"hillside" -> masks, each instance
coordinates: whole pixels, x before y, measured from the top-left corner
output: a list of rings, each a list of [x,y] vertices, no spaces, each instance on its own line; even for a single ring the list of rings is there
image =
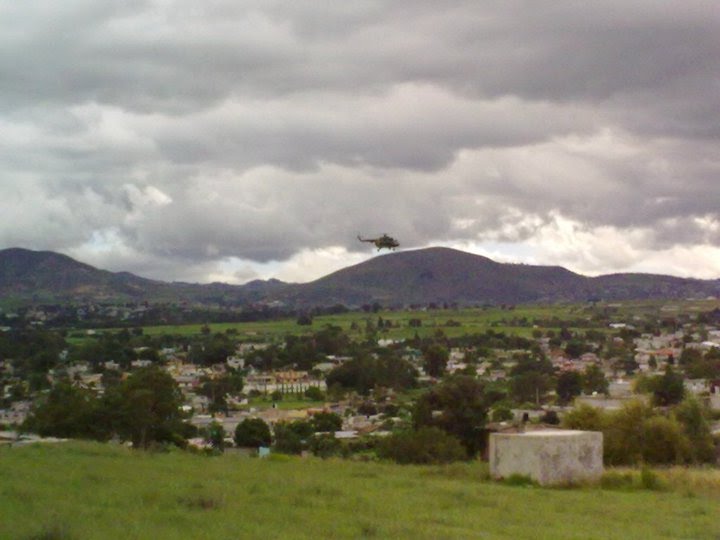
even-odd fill
[[[338,271],[310,283],[286,284],[276,280],[256,281],[240,286],[217,283],[209,284],[169,283],[142,278],[126,272],[115,273],[101,270],[53,252],[36,252],[17,248],[0,251],[0,296],[28,301],[120,301],[129,300],[244,303],[262,301],[281,301],[292,307],[327,306],[337,304],[356,306],[378,302],[386,306],[438,303],[457,303],[463,305],[574,302],[583,302],[591,299],[618,300],[720,296],[720,280],[699,280],[647,274],[617,274],[591,278],[574,273],[562,267],[498,263],[488,258],[452,249],[437,247],[386,254]]]
[[[716,539],[720,533],[716,473],[709,471],[683,472],[684,482],[663,493],[627,487],[620,491],[595,488],[551,489],[507,486],[486,480],[486,466],[479,462],[440,467],[278,457],[262,460],[233,456],[207,457],[178,452],[148,454],[113,445],[72,442],[58,445],[0,449],[0,538],[127,539],[203,539],[276,538],[291,539],[410,538],[415,540],[444,538],[555,539],[636,539],[671,538]]]

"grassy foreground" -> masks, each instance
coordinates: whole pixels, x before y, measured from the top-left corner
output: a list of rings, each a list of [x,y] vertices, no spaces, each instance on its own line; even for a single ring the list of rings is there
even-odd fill
[[[669,471],[667,478],[675,486],[665,491],[629,490],[606,490],[598,488],[554,489],[504,485],[483,480],[486,468],[480,463],[437,467],[406,467],[384,464],[294,458],[262,460],[229,456],[212,458],[177,452],[153,454],[136,453],[124,448],[88,443],[69,443],[63,445],[0,449],[0,539],[98,539],[379,538],[622,539],[659,539],[663,538],[720,539],[720,495],[717,472]]]

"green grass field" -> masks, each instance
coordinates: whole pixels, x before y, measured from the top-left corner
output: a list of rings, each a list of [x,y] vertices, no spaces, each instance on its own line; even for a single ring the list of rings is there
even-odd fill
[[[0,539],[207,539],[278,538],[287,539],[400,538],[427,539],[452,538],[543,539],[651,539],[676,538],[717,540],[720,535],[720,495],[716,470],[708,492],[686,478],[667,491],[605,490],[595,487],[560,489],[508,486],[486,480],[486,467],[480,463],[435,467],[405,467],[386,464],[277,457],[265,460],[229,456],[208,457],[182,453],[136,453],[124,448],[85,443],[0,449]]]

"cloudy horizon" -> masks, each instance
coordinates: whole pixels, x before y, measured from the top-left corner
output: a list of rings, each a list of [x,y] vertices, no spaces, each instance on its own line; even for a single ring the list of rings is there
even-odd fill
[[[170,281],[243,283],[257,278],[305,282],[376,255],[373,246],[357,242],[357,235],[392,234],[408,249],[442,245],[488,256],[499,261],[562,266],[585,275],[635,271],[720,279],[720,11],[712,0],[660,3],[651,0],[537,3],[529,0],[426,2],[381,1],[328,5],[306,1],[87,0],[15,2],[0,0],[0,233],[0,246],[56,250],[101,268]]]

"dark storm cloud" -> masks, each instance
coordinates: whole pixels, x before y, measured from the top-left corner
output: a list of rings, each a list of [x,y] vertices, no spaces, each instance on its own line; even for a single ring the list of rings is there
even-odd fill
[[[303,250],[338,246],[357,251],[356,234],[394,233],[407,245],[481,241],[525,242],[542,236],[561,216],[590,230],[647,231],[631,235],[639,249],[669,249],[676,245],[720,247],[718,235],[720,96],[720,14],[714,1],[659,3],[651,0],[541,3],[528,0],[477,2],[378,1],[325,5],[315,2],[136,0],[129,2],[74,0],[0,3],[0,208],[8,218],[0,227],[0,244],[60,249],[117,267],[182,278],[173,262],[181,263],[189,279],[212,274],[212,262],[231,257],[265,263],[288,260]]]

